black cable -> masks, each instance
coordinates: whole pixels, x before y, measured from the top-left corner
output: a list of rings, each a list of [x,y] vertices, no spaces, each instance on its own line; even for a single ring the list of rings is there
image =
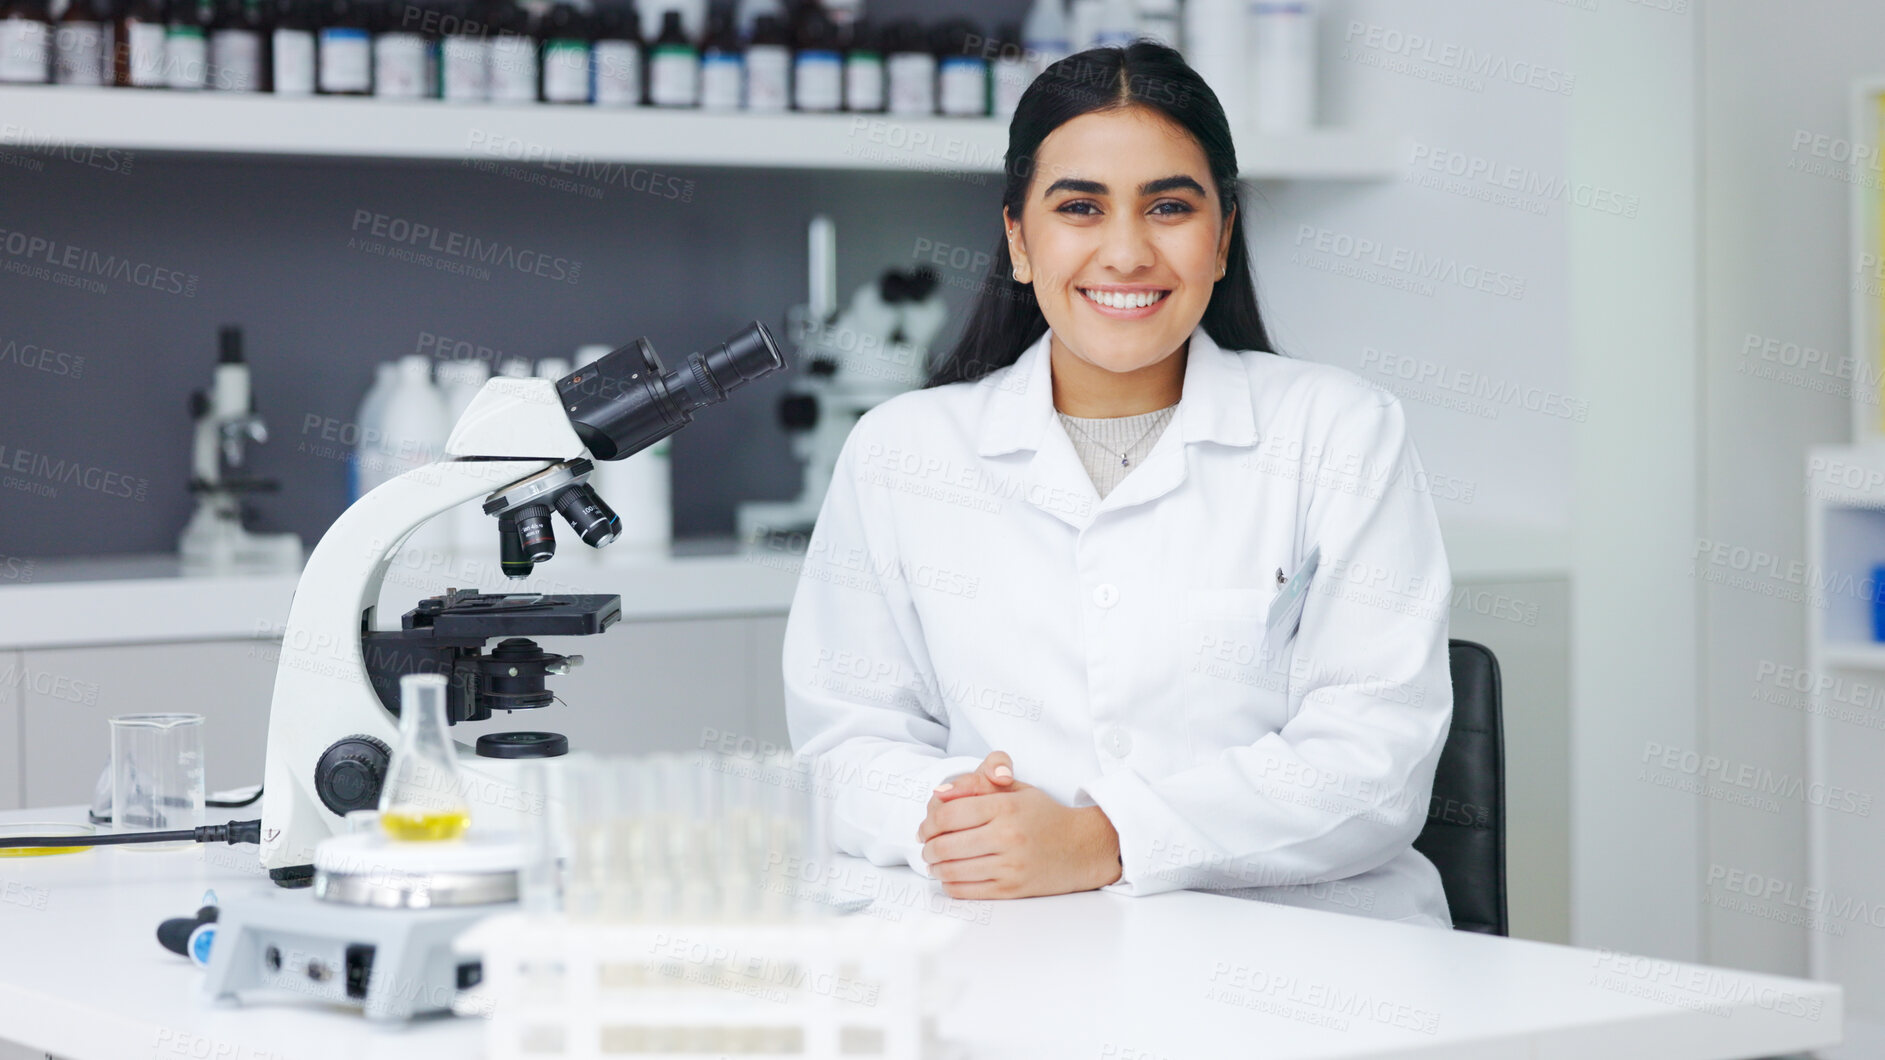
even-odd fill
[[[170,842],[226,843],[230,845],[260,842],[261,820],[232,821],[222,825],[211,825],[189,829],[80,836],[44,836],[0,838],[0,848],[59,848]]]
[[[206,800],[205,808],[242,808],[253,804],[261,798],[263,793],[263,787],[259,785],[257,791],[250,796],[240,800]],[[102,815],[93,810],[88,810],[88,820],[95,825],[108,825],[112,823],[111,815],[107,814]]]

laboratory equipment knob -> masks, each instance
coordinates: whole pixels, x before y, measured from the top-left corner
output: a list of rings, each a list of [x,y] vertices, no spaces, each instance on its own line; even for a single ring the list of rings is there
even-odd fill
[[[391,751],[384,742],[371,736],[355,734],[337,741],[324,752],[317,763],[315,773],[316,794],[330,811],[342,817],[354,810],[376,808],[388,770]]]
[[[791,394],[781,399],[779,406],[780,425],[787,431],[808,431],[816,427],[819,419],[820,407],[817,398],[808,394]]]

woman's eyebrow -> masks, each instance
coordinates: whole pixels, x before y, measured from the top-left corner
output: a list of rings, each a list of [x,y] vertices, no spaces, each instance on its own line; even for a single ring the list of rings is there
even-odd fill
[[[1110,191],[1105,184],[1091,180],[1071,178],[1060,178],[1049,185],[1043,192],[1043,197],[1059,191],[1066,191],[1076,193],[1106,195]]]
[[[1192,191],[1202,196],[1206,192],[1198,180],[1186,175],[1174,175],[1145,182],[1139,186],[1139,194],[1148,196],[1167,191],[1183,189]],[[1072,178],[1061,178],[1048,185],[1043,194],[1043,198],[1060,190],[1075,193],[1104,195],[1109,194],[1109,186],[1097,181]]]
[[[1142,195],[1152,195],[1167,191],[1183,189],[1193,191],[1202,196],[1206,191],[1197,180],[1187,175],[1174,175],[1147,182],[1141,185],[1139,190]]]

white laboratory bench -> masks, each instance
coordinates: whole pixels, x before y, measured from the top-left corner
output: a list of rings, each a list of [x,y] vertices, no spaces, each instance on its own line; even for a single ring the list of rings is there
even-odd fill
[[[874,892],[878,916],[948,916],[966,925],[944,960],[965,985],[937,1025],[941,1036],[973,1060],[1108,1057],[1143,1060],[1232,1057],[1442,1060],[1740,1060],[1826,1046],[1841,1040],[1842,992],[1835,985],[1468,934],[1190,892],[1135,898],[1099,892],[1006,902],[956,902],[908,869],[879,869],[859,861],[851,882]],[[0,1037],[66,1060],[134,1060],[193,1057],[235,1060],[470,1060],[482,1054],[478,1019],[436,1019],[391,1028],[371,1025],[351,1011],[298,1004],[223,1006],[201,1000],[201,972],[154,942],[158,921],[192,912],[208,887],[225,900],[245,888],[268,888],[249,846],[155,853],[107,848],[73,855],[0,860]],[[77,807],[0,813],[0,823],[80,819]]]

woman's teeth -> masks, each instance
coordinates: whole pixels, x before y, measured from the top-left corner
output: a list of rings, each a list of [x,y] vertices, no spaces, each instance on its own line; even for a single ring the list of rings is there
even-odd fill
[[[1167,295],[1169,291],[1150,291],[1130,293],[1108,292],[1081,289],[1081,293],[1090,300],[1098,304],[1115,309],[1130,309],[1148,306],[1160,300]]]

